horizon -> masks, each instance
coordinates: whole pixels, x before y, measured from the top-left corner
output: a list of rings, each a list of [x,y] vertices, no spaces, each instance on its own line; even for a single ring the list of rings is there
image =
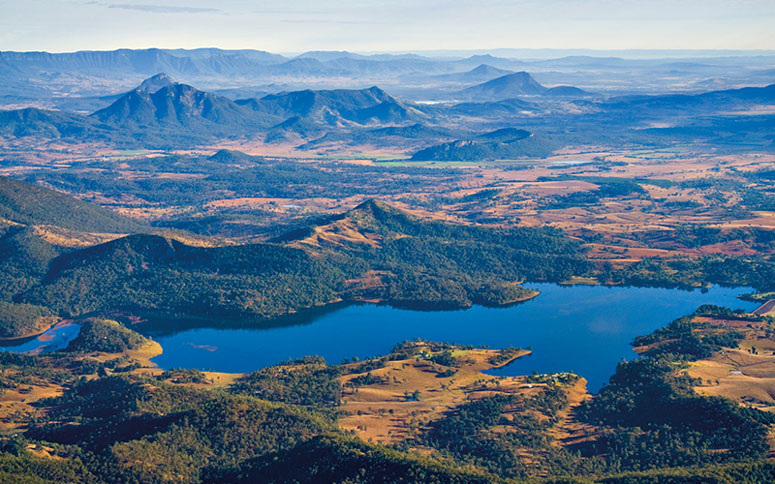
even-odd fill
[[[23,4],[2,0],[0,4],[0,50],[62,52],[90,50],[142,49],[168,45],[189,49],[205,44],[226,50],[249,49],[291,53],[318,50],[331,51],[346,50],[375,53],[462,50],[492,51],[501,48],[579,50],[696,50],[769,51],[775,49],[775,34],[771,27],[775,18],[775,3],[760,0],[710,1],[688,0],[677,5],[666,0],[647,2],[632,0],[611,4],[605,0],[595,0],[581,4],[567,0],[505,2],[501,0],[478,2],[465,1],[446,6],[432,0],[401,1],[390,3],[341,1],[321,6],[304,0],[288,0],[281,9],[239,0],[224,0],[216,8],[201,0],[162,2],[124,0],[120,3],[99,0],[32,0]]]
[[[645,60],[732,57],[757,56],[775,56],[775,49],[588,49],[576,48],[572,49],[550,48],[512,48],[498,47],[490,49],[451,49],[363,51],[342,49],[331,50],[317,49],[302,51],[274,51],[258,48],[227,48],[203,45],[198,47],[155,46],[151,47],[121,47],[106,49],[52,50],[16,50],[0,49],[0,53],[9,52],[26,54],[39,53],[61,55],[89,52],[106,52],[156,50],[174,53],[176,51],[189,52],[209,50],[228,52],[250,51],[255,52],[263,52],[291,59],[306,55],[320,53],[340,53],[344,55],[365,56],[395,56],[412,55],[437,60],[446,60],[463,59],[478,56],[491,56],[496,58],[532,60],[545,60],[570,57],[620,58],[634,60]]]

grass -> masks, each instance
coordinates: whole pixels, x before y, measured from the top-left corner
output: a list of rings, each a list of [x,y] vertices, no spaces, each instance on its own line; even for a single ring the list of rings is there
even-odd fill
[[[686,371],[691,377],[699,379],[699,383],[694,390],[703,395],[727,397],[743,405],[767,411],[775,411],[775,337],[767,337],[767,322],[753,322],[749,328],[747,321],[740,322],[724,320],[714,320],[713,324],[724,326],[734,326],[736,330],[746,332],[746,337],[737,348],[726,348],[707,359],[692,362]],[[703,324],[709,322],[702,319]]]
[[[490,363],[489,359],[500,354],[499,350],[453,348],[452,355],[457,359],[459,367],[447,367],[419,357],[387,362],[383,368],[370,371],[371,376],[382,380],[376,383],[349,388],[345,385],[350,381],[367,373],[347,374],[340,379],[347,388],[343,397],[342,415],[338,423],[343,429],[352,431],[362,439],[385,443],[396,443],[411,437],[416,430],[466,401],[496,394],[516,394],[525,395],[539,393],[542,387],[538,385],[528,388],[526,384],[526,377],[498,377],[487,375],[482,372],[497,366]],[[513,355],[512,360],[531,353],[525,349]],[[419,391],[419,399],[415,400],[410,396]],[[444,376],[447,370],[455,371],[451,376]],[[433,355],[432,351],[426,350],[427,357]]]

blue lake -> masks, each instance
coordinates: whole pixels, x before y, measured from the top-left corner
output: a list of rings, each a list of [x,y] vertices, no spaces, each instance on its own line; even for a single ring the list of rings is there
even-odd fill
[[[706,291],[651,288],[587,286],[560,286],[552,284],[526,284],[542,292],[539,296],[527,302],[504,308],[474,307],[466,310],[433,312],[398,309],[382,305],[351,305],[320,314],[303,324],[283,326],[266,329],[223,329],[199,328],[164,334],[152,334],[165,351],[153,361],[163,368],[183,367],[228,372],[247,372],[306,355],[321,355],[330,363],[340,363],[344,358],[374,356],[386,354],[398,342],[414,338],[502,348],[509,346],[532,348],[533,354],[495,372],[504,375],[573,371],[588,379],[590,391],[595,392],[606,382],[620,360],[637,357],[628,343],[636,336],[646,334],[706,304],[753,310],[758,304],[741,300],[737,296],[751,291],[746,288],[713,287]]]
[[[21,339],[16,341],[3,343],[0,347],[0,350],[5,350],[20,353],[37,352],[47,352],[60,350],[66,348],[70,341],[76,338],[80,330],[80,325],[76,324],[67,324],[56,326],[36,337]]]

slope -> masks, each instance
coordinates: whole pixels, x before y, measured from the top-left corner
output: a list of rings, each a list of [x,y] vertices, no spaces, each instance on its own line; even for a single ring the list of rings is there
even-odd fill
[[[269,95],[257,100],[242,100],[236,102],[257,112],[273,115],[285,119],[298,116],[306,121],[329,126],[365,125],[382,124],[399,124],[423,118],[423,114],[415,108],[399,101],[375,86],[367,89],[355,90],[325,90],[317,91],[307,90]]]
[[[515,159],[529,156],[534,157],[548,156],[555,148],[554,144],[549,139],[538,136],[524,130],[512,128],[506,128],[483,134],[475,138],[455,141],[435,145],[418,151],[411,157],[411,161],[488,161],[502,159]]]
[[[108,232],[115,233],[140,231],[143,227],[139,223],[109,210],[79,200],[66,195],[40,186],[19,181],[0,175],[0,219],[26,225],[52,225],[72,230],[87,232]]]
[[[523,96],[574,96],[581,97],[587,95],[586,91],[570,86],[557,86],[549,89],[537,82],[529,73],[522,71],[501,76],[486,82],[464,89],[456,93],[461,99],[484,101],[494,101]]]
[[[590,269],[578,244],[552,228],[494,229],[423,220],[379,202],[369,201],[320,225],[293,232],[270,243],[208,248],[193,247],[158,235],[133,235],[59,256],[50,263],[48,272],[38,285],[17,296],[18,301],[45,306],[64,316],[120,309],[135,311],[154,310],[219,317],[248,316],[247,322],[281,316],[341,300],[380,299],[398,306],[457,308],[478,304],[506,304],[536,295],[514,283],[523,279],[560,281]]]

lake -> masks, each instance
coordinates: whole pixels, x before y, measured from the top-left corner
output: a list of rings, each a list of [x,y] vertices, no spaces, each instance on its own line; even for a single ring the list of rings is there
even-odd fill
[[[746,288],[713,287],[706,291],[651,288],[589,286],[563,286],[552,284],[525,284],[542,292],[536,299],[505,308],[491,308],[476,306],[466,310],[429,312],[408,310],[373,304],[351,305],[322,313],[301,324],[261,329],[223,329],[199,328],[170,333],[149,333],[162,345],[164,353],[152,360],[164,369],[180,367],[227,372],[247,372],[306,355],[320,355],[331,363],[339,363],[345,358],[383,355],[390,351],[397,342],[416,338],[445,342],[502,348],[512,345],[533,350],[533,354],[492,373],[504,375],[573,371],[588,379],[590,391],[596,392],[608,379],[621,359],[637,357],[629,344],[635,336],[647,334],[706,303],[752,311],[758,304],[738,299],[738,295],[751,291]]]
[[[70,341],[76,338],[80,330],[80,325],[76,324],[58,324],[38,336],[0,343],[0,350],[7,350],[19,353],[40,353],[60,350],[66,348]]]

